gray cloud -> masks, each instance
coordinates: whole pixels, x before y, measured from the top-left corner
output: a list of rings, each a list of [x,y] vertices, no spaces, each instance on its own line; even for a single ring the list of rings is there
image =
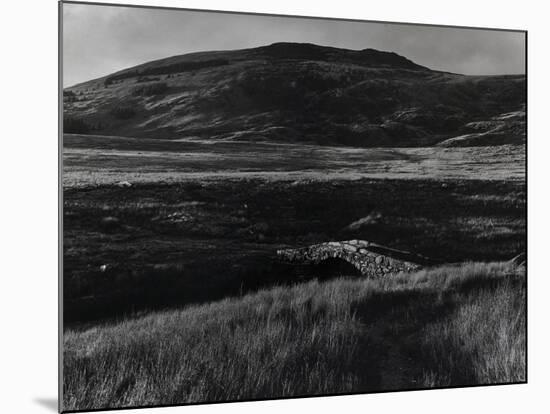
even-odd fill
[[[63,84],[67,86],[109,74],[117,70],[160,58],[197,51],[235,49],[259,46],[281,41],[304,42],[354,49],[372,48],[396,52],[420,64],[434,69],[467,74],[520,74],[525,72],[525,34],[518,32],[513,32],[406,25],[366,22],[358,22],[218,13],[73,4],[63,4]]]

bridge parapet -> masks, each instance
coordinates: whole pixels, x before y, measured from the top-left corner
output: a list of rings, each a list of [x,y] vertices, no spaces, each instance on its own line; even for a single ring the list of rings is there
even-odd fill
[[[404,272],[411,272],[419,269],[430,261],[427,258],[404,251],[393,249],[363,240],[349,240],[345,241],[334,241],[322,243],[296,249],[283,249],[276,251],[279,258],[286,262],[317,265],[328,259],[341,259],[350,263],[365,276],[372,277],[382,277],[386,275]]]

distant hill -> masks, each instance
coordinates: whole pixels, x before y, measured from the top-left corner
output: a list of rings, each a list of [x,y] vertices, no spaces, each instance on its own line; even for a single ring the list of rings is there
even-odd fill
[[[175,139],[189,137],[216,139],[293,142],[304,142],[329,145],[378,146],[419,146],[440,144],[450,146],[519,144],[525,141],[525,93],[526,79],[524,75],[488,76],[468,76],[430,70],[394,53],[370,49],[352,50],[297,43],[277,43],[267,46],[242,50],[193,53],[149,62],[64,89],[64,132],[75,133]],[[490,125],[503,127],[496,131]]]

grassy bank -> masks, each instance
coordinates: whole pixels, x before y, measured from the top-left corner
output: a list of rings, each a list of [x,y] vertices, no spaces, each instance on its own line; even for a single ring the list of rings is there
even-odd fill
[[[315,281],[289,287],[277,287],[240,297],[183,309],[155,313],[81,331],[66,331],[64,338],[64,389],[63,408],[67,410],[306,395],[520,381],[525,381],[525,276],[505,264],[466,263],[460,266],[448,266],[380,280],[338,279],[322,283]]]

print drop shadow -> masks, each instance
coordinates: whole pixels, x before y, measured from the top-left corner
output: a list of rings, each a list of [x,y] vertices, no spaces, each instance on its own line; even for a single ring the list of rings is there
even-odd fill
[[[37,404],[53,412],[58,412],[58,399],[56,398],[34,398],[33,401]]]

